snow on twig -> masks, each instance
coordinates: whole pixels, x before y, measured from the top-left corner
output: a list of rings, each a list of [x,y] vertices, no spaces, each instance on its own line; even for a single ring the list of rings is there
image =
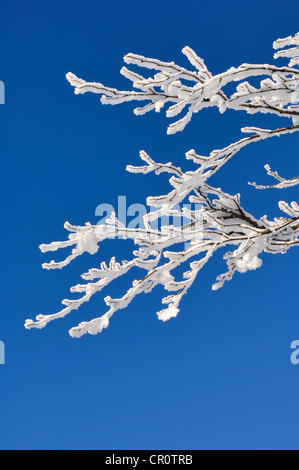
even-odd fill
[[[62,318],[77,309],[114,280],[136,268],[143,272],[121,298],[106,297],[107,312],[91,321],[83,322],[70,330],[71,337],[79,337],[86,333],[96,334],[108,327],[111,317],[118,311],[125,308],[138,294],[151,292],[159,284],[168,292],[161,303],[168,306],[158,312],[158,319],[165,321],[177,316],[182,298],[195,281],[199,272],[218,250],[223,249],[228,271],[218,276],[213,290],[221,288],[225,282],[230,281],[236,272],[242,273],[259,268],[262,264],[260,254],[265,253],[284,254],[292,247],[299,245],[299,207],[297,203],[280,202],[279,207],[285,216],[270,220],[265,216],[259,219],[242,208],[240,194],[231,195],[207,183],[227,162],[244,148],[257,142],[298,132],[299,128],[298,86],[299,81],[299,33],[294,36],[278,40],[274,44],[276,58],[292,58],[288,67],[245,64],[214,76],[192,49],[186,46],[182,51],[195,70],[189,70],[172,62],[165,62],[129,53],[124,59],[127,64],[158,72],[149,79],[125,67],[120,72],[130,80],[137,91],[121,91],[93,82],[86,82],[70,72],[66,77],[75,89],[75,94],[90,92],[102,95],[102,104],[118,104],[129,101],[149,101],[143,106],[134,110],[138,116],[152,110],[159,111],[167,103],[171,104],[166,113],[168,117],[175,117],[185,111],[184,116],[169,126],[168,133],[172,134],[183,130],[194,114],[207,107],[217,107],[222,114],[226,109],[245,110],[248,114],[267,113],[293,120],[288,124],[273,130],[248,127],[241,129],[248,136],[222,149],[214,150],[207,156],[198,155],[193,149],[186,153],[187,160],[192,160],[197,166],[196,170],[184,172],[172,163],[157,163],[144,151],[140,151],[142,166],[128,165],[127,170],[132,173],[170,173],[170,191],[162,196],[148,197],[147,204],[152,210],[143,216],[143,227],[136,228],[126,227],[113,213],[104,225],[74,226],[67,222],[64,226],[69,233],[67,241],[55,242],[40,247],[43,252],[54,252],[61,249],[71,249],[71,253],[61,262],[52,261],[43,265],[44,269],[61,269],[86,252],[95,254],[104,240],[120,237],[133,240],[136,247],[130,261],[124,260],[118,263],[113,257],[108,266],[104,262],[81,276],[87,283],[73,286],[70,292],[82,294],[78,300],[63,299],[64,308],[54,315],[38,315],[35,321],[26,320],[26,328],[42,328],[55,319]],[[299,177],[286,180],[266,165],[267,174],[279,181],[274,186],[263,186],[250,183],[258,189],[274,188],[283,189],[299,184]],[[154,222],[166,216],[181,216],[184,221],[180,226],[162,225],[158,230]],[[234,93],[230,97],[225,94],[225,86],[235,82],[239,82]],[[188,265],[181,279],[175,280],[175,268]],[[263,77],[259,89],[249,83],[250,77]],[[197,204],[195,209],[178,209],[178,205],[185,202]],[[183,241],[186,248],[180,249]]]

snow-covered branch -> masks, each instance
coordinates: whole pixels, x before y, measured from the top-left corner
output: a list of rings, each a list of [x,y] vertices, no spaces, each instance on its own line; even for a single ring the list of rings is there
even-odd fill
[[[248,183],[259,189],[286,189],[286,188],[295,186],[299,184],[299,177],[295,177],[291,179],[288,180],[280,176],[277,171],[273,172],[268,164],[265,167],[267,174],[271,176],[280,182],[278,184],[268,186],[258,185],[255,183]]]
[[[275,49],[281,49],[276,57],[292,57],[289,67],[244,64],[213,77],[203,61],[190,47],[182,50],[196,71],[190,71],[173,63],[169,63],[132,54],[125,56],[125,62],[159,72],[151,78],[146,78],[126,68],[121,73],[133,82],[133,86],[141,91],[124,92],[95,83],[88,83],[72,74],[67,76],[78,95],[89,91],[102,94],[102,103],[118,104],[127,101],[150,101],[145,107],[135,110],[136,114],[143,114],[152,109],[159,111],[166,102],[173,103],[167,112],[168,117],[176,116],[187,107],[188,111],[184,118],[171,125],[168,132],[173,133],[183,129],[194,113],[205,107],[217,106],[222,113],[227,109],[245,110],[249,113],[270,113],[293,119],[288,125],[273,130],[248,127],[242,129],[248,136],[222,149],[214,150],[207,156],[201,156],[191,149],[185,156],[198,166],[194,171],[185,171],[171,163],[157,163],[144,151],[139,152],[143,166],[128,166],[127,170],[132,173],[170,173],[170,191],[163,196],[148,197],[147,203],[151,210],[142,217],[142,226],[134,228],[124,225],[113,213],[105,224],[96,225],[74,226],[67,222],[64,226],[69,233],[67,241],[55,242],[40,247],[43,252],[71,249],[70,253],[60,262],[52,261],[43,265],[44,269],[61,269],[85,252],[96,254],[100,244],[109,239],[122,238],[134,240],[135,246],[131,259],[117,262],[113,257],[108,266],[104,262],[81,276],[87,282],[72,287],[71,292],[81,294],[76,300],[63,299],[64,308],[54,315],[38,315],[36,321],[26,320],[26,328],[42,328],[53,319],[62,318],[77,309],[114,280],[128,273],[132,268],[141,270],[141,274],[132,284],[131,288],[120,298],[105,297],[107,312],[91,321],[81,323],[70,331],[71,336],[79,337],[86,333],[97,334],[107,327],[112,316],[118,311],[126,307],[137,295],[149,292],[161,284],[168,293],[161,302],[167,306],[158,312],[158,319],[165,321],[177,316],[181,300],[196,279],[198,274],[216,251],[223,249],[228,271],[218,277],[212,289],[217,290],[237,272],[242,273],[259,268],[262,264],[260,256],[263,252],[274,254],[284,254],[292,247],[299,245],[299,205],[295,202],[280,202],[279,207],[285,216],[270,220],[265,216],[259,219],[242,208],[240,194],[231,195],[207,183],[230,159],[249,145],[271,138],[299,132],[299,108],[295,105],[299,80],[299,70],[293,67],[298,65],[299,51],[299,34],[274,42]],[[299,178],[285,179],[267,165],[266,171],[279,182],[273,188],[285,188],[299,184]],[[225,85],[235,81],[240,82],[235,93],[228,98],[224,92]],[[267,75],[258,89],[243,80],[262,75]],[[164,217],[179,218],[180,224],[163,224]],[[175,280],[175,270],[180,266],[186,267],[181,279]],[[251,183],[259,190],[267,187]],[[157,220],[162,220],[161,228],[157,228]]]
[[[159,72],[152,77],[146,78],[124,67],[121,72],[125,77],[132,81],[134,88],[141,91],[120,91],[95,82],[88,82],[71,73],[67,74],[67,79],[75,88],[75,94],[90,92],[102,95],[101,102],[105,104],[118,104],[129,101],[150,101],[145,106],[134,109],[135,115],[142,115],[151,110],[159,111],[167,103],[173,103],[165,113],[169,118],[175,117],[187,109],[183,117],[168,127],[168,133],[172,134],[183,130],[194,114],[205,108],[217,106],[222,113],[227,109],[244,110],[252,114],[259,112],[294,118],[294,122],[299,118],[299,108],[293,105],[295,99],[294,94],[299,87],[299,70],[293,67],[298,65],[299,55],[298,34],[294,37],[274,42],[274,48],[285,48],[289,45],[296,45],[291,49],[287,48],[275,54],[275,57],[292,57],[289,67],[280,67],[264,64],[243,64],[237,68],[233,67],[222,73],[213,76],[204,63],[191,48],[185,47],[182,51],[196,71],[190,71],[172,62],[165,62],[130,53],[123,58],[126,63]],[[241,82],[237,87],[235,92],[229,98],[225,93],[225,87],[232,82]],[[256,88],[247,81],[242,81],[259,76],[267,76],[260,82],[260,88]]]

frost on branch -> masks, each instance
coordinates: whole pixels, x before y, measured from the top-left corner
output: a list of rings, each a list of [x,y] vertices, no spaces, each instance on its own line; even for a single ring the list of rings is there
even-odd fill
[[[299,177],[295,177],[291,179],[287,180],[287,179],[281,177],[277,172],[273,172],[268,164],[264,166],[267,171],[267,174],[271,176],[280,182],[274,185],[268,186],[257,185],[256,183],[248,183],[254,186],[258,189],[267,189],[272,188],[281,189],[285,189],[289,187],[295,186],[299,184]]]
[[[113,257],[108,266],[104,262],[81,276],[85,282],[71,288],[71,292],[81,295],[77,300],[63,299],[64,308],[54,315],[38,315],[36,321],[26,320],[26,328],[42,328],[54,319],[62,318],[78,308],[115,279],[126,274],[134,267],[142,271],[139,278],[133,282],[131,288],[120,298],[105,297],[108,312],[90,321],[81,323],[70,330],[71,337],[79,337],[86,333],[95,334],[108,327],[110,319],[117,311],[126,307],[138,294],[151,292],[157,285],[162,285],[167,293],[162,302],[163,306],[157,315],[163,322],[178,315],[181,300],[196,279],[197,275],[217,250],[224,249],[227,271],[218,277],[212,289],[217,290],[237,272],[242,273],[259,268],[262,264],[261,253],[283,254],[299,243],[299,205],[295,202],[279,202],[279,208],[285,214],[270,221],[266,215],[259,220],[242,207],[240,195],[229,195],[220,188],[212,187],[208,182],[228,161],[245,147],[264,140],[297,132],[299,128],[298,86],[299,80],[299,39],[298,35],[276,41],[273,46],[278,50],[274,57],[289,57],[291,61],[288,67],[245,64],[214,76],[193,50],[187,47],[182,50],[193,68],[189,70],[170,62],[164,62],[129,53],[125,58],[126,63],[157,71],[153,77],[147,78],[126,68],[120,72],[133,82],[133,87],[140,91],[121,91],[96,83],[87,82],[70,73],[66,77],[75,88],[75,94],[83,94],[88,91],[102,95],[102,104],[117,104],[129,101],[148,101],[144,106],[135,110],[136,114],[141,115],[151,110],[159,111],[167,102],[172,103],[167,112],[167,117],[175,117],[183,112],[184,116],[169,126],[168,134],[183,130],[194,114],[206,107],[216,106],[222,114],[227,109],[244,110],[251,114],[258,113],[268,113],[293,120],[273,130],[250,127],[241,129],[246,137],[222,149],[214,150],[207,156],[202,156],[191,150],[186,153],[186,158],[196,164],[196,170],[184,172],[172,163],[156,163],[144,150],[139,153],[144,164],[136,167],[129,165],[126,170],[133,173],[170,173],[170,191],[164,195],[146,199],[151,210],[143,218],[143,228],[127,228],[113,213],[105,225],[74,226],[67,222],[64,226],[69,233],[68,240],[40,246],[43,253],[69,247],[71,251],[62,262],[52,261],[43,265],[44,269],[61,269],[86,252],[93,254],[97,253],[100,243],[106,240],[121,237],[133,240],[136,247],[130,260],[117,261]],[[283,189],[299,184],[299,176],[290,180],[285,179],[266,165],[267,174],[277,181],[276,185],[264,186],[250,183],[258,189],[274,188]],[[156,229],[156,222],[166,216],[177,217],[184,221],[179,225],[162,225],[160,229]],[[239,82],[234,93],[230,97],[225,94],[225,86],[233,82]],[[264,77],[258,89],[247,81],[256,76]],[[185,271],[181,279],[175,279],[175,268],[185,266]],[[195,209],[179,208],[186,202],[195,204]],[[180,248],[184,241],[185,249]]]
[[[294,36],[288,36],[290,37],[284,39],[280,39],[275,42],[274,43],[274,49],[281,49],[280,51],[276,53],[274,57],[277,58],[284,57],[291,58],[291,60],[289,64],[291,67],[294,66],[298,66],[299,64],[299,33],[298,33]],[[295,46],[293,47],[288,47],[290,46]]]
[[[67,74],[67,79],[75,88],[75,94],[90,92],[102,95],[101,102],[105,104],[117,104],[129,101],[147,101],[148,103],[134,110],[136,115],[142,115],[152,110],[159,112],[167,103],[172,103],[165,114],[170,118],[174,118],[183,112],[184,116],[176,121],[168,127],[168,133],[172,134],[183,130],[194,114],[205,108],[216,106],[222,114],[226,109],[245,110],[252,114],[260,112],[275,114],[281,116],[298,118],[299,114],[298,108],[293,106],[294,102],[294,92],[298,91],[299,77],[299,70],[293,67],[299,64],[299,34],[293,37],[278,40],[274,44],[275,49],[283,49],[275,54],[275,57],[293,57],[288,67],[279,67],[262,64],[243,64],[237,68],[233,67],[223,73],[213,76],[204,63],[191,48],[185,47],[182,52],[188,59],[194,70],[189,70],[172,62],[165,62],[130,53],[124,57],[124,63],[158,71],[152,78],[146,78],[125,67],[121,68],[121,73],[131,81],[136,91],[122,91],[104,86],[100,83],[88,82],[71,73]],[[230,96],[225,95],[225,86],[234,82],[241,82],[237,87],[235,93]],[[260,82],[260,88],[256,88],[245,80],[259,76],[267,76]],[[290,48],[286,46],[296,46]]]

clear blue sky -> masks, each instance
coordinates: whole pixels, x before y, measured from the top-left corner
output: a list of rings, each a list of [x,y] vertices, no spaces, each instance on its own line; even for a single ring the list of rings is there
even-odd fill
[[[75,96],[64,75],[71,71],[84,78],[124,89],[130,84],[119,73],[124,53],[132,52],[188,65],[180,51],[186,44],[195,49],[214,73],[245,62],[273,62],[272,41],[298,32],[299,0],[226,1],[154,0],[149,3],[137,1],[46,0],[8,1],[2,2],[0,25],[0,78],[6,84],[6,105],[0,107],[1,133],[1,294],[0,339],[6,343],[6,366],[0,366],[0,449],[298,449],[299,387],[299,368],[290,363],[290,343],[299,337],[298,294],[298,269],[299,253],[294,250],[285,256],[263,256],[264,267],[257,271],[238,276],[217,293],[210,291],[216,276],[226,269],[220,255],[206,267],[183,302],[178,318],[165,324],[158,321],[155,312],[160,308],[161,290],[138,299],[113,319],[108,330],[94,337],[88,335],[79,340],[68,337],[68,328],[106,312],[102,294],[68,318],[52,323],[42,331],[26,331],[23,326],[25,319],[58,311],[61,299],[69,296],[69,287],[79,281],[82,272],[115,254],[119,259],[127,248],[124,242],[107,243],[95,257],[88,255],[61,272],[43,271],[40,264],[52,258],[40,253],[38,245],[65,238],[63,223],[67,220],[75,224],[96,223],[95,208],[102,202],[116,204],[118,195],[127,195],[129,203],[143,202],[148,195],[165,193],[167,178],[125,173],[126,163],[138,164],[138,150],[144,149],[155,159],[183,164],[184,152],[192,148],[203,154],[237,140],[244,125],[281,126],[285,121],[230,112],[221,116],[213,109],[197,115],[185,131],[174,136],[166,136],[167,120],[163,114],[134,117],[132,103],[116,107],[102,107],[96,95]],[[260,193],[247,185],[247,181],[267,182],[262,165],[269,163],[287,177],[298,175],[298,139],[297,135],[274,140],[243,150],[213,181],[229,192],[242,192],[244,207],[260,216],[267,212],[272,216],[280,215],[277,205],[278,199],[299,200],[297,191]],[[128,286],[123,280],[104,294],[118,295]]]

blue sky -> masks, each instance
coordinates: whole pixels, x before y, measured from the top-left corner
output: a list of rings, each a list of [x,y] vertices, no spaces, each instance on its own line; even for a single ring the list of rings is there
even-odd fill
[[[290,0],[284,4],[277,0],[215,2],[154,0],[147,4],[137,1],[36,1],[4,1],[1,11],[0,78],[6,84],[6,105],[0,107],[1,133],[1,294],[0,339],[6,344],[6,366],[0,366],[0,449],[298,449],[299,387],[299,368],[290,363],[290,343],[299,338],[299,326],[297,294],[299,253],[293,250],[284,256],[263,256],[263,269],[239,276],[217,293],[210,291],[216,276],[224,271],[225,263],[219,255],[203,270],[183,303],[178,318],[165,324],[158,321],[155,312],[160,308],[161,290],[135,300],[128,309],[120,312],[101,335],[74,340],[68,336],[69,328],[105,312],[103,294],[68,318],[52,323],[42,331],[26,331],[23,326],[25,319],[58,311],[61,300],[69,295],[69,287],[79,282],[81,273],[114,255],[121,258],[128,248],[124,242],[107,243],[95,257],[86,256],[61,272],[42,271],[41,264],[52,258],[39,252],[39,244],[66,238],[62,224],[67,220],[75,224],[96,223],[95,209],[101,202],[116,204],[118,195],[126,195],[129,203],[144,202],[148,195],[165,193],[167,178],[125,173],[126,163],[137,164],[139,150],[144,149],[155,159],[183,164],[184,152],[193,147],[202,155],[240,138],[240,128],[246,125],[280,126],[283,121],[230,112],[220,116],[216,110],[205,111],[195,117],[184,132],[173,136],[166,136],[167,120],[163,114],[148,114],[144,117],[134,117],[132,103],[116,107],[102,107],[96,95],[75,96],[64,75],[71,71],[84,78],[124,89],[130,85],[119,73],[124,53],[133,52],[188,66],[181,50],[186,44],[195,49],[214,73],[245,62],[273,62],[272,41],[298,32],[298,0]],[[259,216],[267,212],[272,216],[279,214],[278,199],[299,200],[297,191],[260,193],[247,185],[247,181],[266,181],[262,165],[269,163],[287,177],[298,175],[298,138],[295,134],[243,150],[213,181],[229,192],[241,192],[244,207]],[[105,291],[113,296],[123,293],[127,280]]]

